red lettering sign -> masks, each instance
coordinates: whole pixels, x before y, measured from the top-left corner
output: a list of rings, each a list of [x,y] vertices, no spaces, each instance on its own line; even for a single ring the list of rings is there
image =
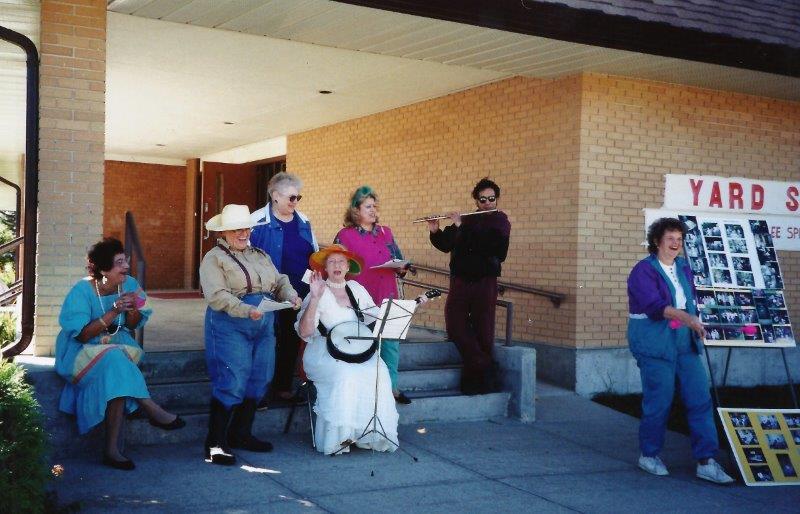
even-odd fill
[[[755,211],[762,209],[764,205],[764,190],[763,186],[757,184],[753,184],[751,191],[751,209]]]
[[[743,189],[741,184],[736,182],[729,182],[729,209],[743,209]]]
[[[703,183],[703,181],[701,178],[700,180],[690,179],[690,186],[692,191],[693,197],[693,205],[698,207],[699,203],[699,193]]]
[[[722,208],[722,201],[719,183],[715,180],[712,187],[711,195],[709,203],[709,207],[713,207]]]
[[[800,201],[798,201],[798,196],[800,196],[800,190],[795,186],[790,186],[787,190],[787,194],[788,200],[785,205],[786,205],[787,209],[793,212],[797,210],[800,205]]]

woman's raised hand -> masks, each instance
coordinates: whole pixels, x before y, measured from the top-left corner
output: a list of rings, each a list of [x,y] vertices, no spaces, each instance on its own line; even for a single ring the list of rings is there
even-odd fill
[[[315,272],[311,274],[310,283],[310,293],[312,297],[317,299],[321,297],[326,287],[326,283],[322,276],[320,272]]]

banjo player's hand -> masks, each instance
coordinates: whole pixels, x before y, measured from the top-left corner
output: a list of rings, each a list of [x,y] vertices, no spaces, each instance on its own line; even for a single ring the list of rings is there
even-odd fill
[[[310,293],[312,298],[319,299],[322,295],[324,291],[327,286],[324,279],[322,277],[321,273],[317,272],[313,272],[311,276],[310,281]]]
[[[299,310],[301,308],[302,304],[302,299],[298,298],[300,297],[295,297],[292,301],[293,306],[291,307],[295,310]]]
[[[263,317],[263,313],[256,308],[254,307],[250,310],[249,314],[249,318],[254,321],[258,321],[259,320]]]

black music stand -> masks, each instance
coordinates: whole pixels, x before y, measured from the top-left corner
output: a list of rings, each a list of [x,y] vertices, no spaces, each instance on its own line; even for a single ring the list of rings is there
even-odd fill
[[[417,302],[410,300],[403,300],[402,304],[393,299],[387,299],[382,303],[372,336],[368,337],[351,337],[346,339],[369,339],[378,341],[375,375],[374,409],[373,414],[359,437],[355,440],[345,440],[339,449],[331,455],[336,455],[368,436],[374,434],[379,435],[395,447],[408,455],[417,463],[418,458],[405,449],[399,446],[399,441],[394,441],[387,435],[377,412],[378,402],[380,352],[383,338],[388,337],[394,339],[402,339],[407,333]],[[374,469],[370,474],[374,476]],[[402,305],[406,304],[408,308]]]

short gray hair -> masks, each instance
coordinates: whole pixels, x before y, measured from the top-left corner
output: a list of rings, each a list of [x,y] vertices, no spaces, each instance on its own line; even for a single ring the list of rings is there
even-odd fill
[[[273,191],[289,186],[294,186],[299,191],[302,187],[302,180],[297,175],[285,172],[280,172],[271,178],[267,186],[267,191],[270,197]]]

